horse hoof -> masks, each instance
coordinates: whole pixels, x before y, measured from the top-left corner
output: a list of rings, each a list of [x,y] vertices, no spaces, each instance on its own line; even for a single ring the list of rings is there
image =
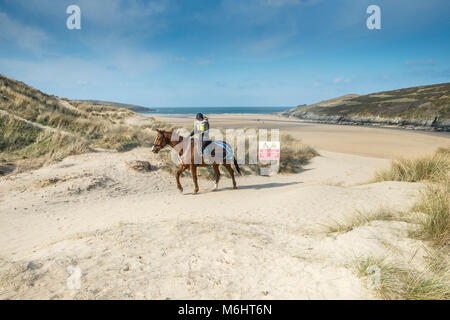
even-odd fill
[[[213,187],[212,191],[217,191],[218,189],[218,184],[214,184],[214,189]]]
[[[236,190],[239,188],[236,186],[234,186],[233,189]]]
[[[179,188],[178,189],[179,193],[182,193],[183,192],[183,188],[181,187]]]

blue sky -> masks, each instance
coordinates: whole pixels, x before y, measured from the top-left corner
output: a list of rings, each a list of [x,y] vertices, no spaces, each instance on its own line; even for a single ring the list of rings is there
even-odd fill
[[[349,93],[366,93],[412,86],[446,82],[450,82],[450,1],[444,0],[216,0],[0,0],[0,73],[25,82],[45,92],[73,99],[98,99],[150,106],[292,106],[305,103],[311,103]],[[66,8],[73,3],[81,7],[82,30],[67,30],[66,25]],[[368,30],[366,26],[367,7],[373,4],[381,6],[382,30]]]

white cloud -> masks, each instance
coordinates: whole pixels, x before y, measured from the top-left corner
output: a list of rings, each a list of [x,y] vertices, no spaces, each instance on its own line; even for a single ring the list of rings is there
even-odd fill
[[[139,52],[122,49],[117,51],[113,53],[109,60],[105,61],[108,63],[108,67],[118,71],[124,75],[130,77],[135,77],[144,74],[148,73],[154,70],[163,63],[163,59],[158,55],[146,52]]]
[[[40,50],[44,42],[49,39],[46,33],[38,28],[25,25],[20,22],[10,18],[6,13],[0,11],[0,41],[11,42],[15,43],[22,48],[34,51]]]
[[[199,66],[207,66],[212,64],[212,60],[203,58],[199,58],[201,59],[196,59],[194,63]]]
[[[293,35],[293,33],[284,33],[282,34],[277,34],[269,36],[260,40],[258,40],[248,43],[245,47],[245,49],[251,53],[261,53],[266,52],[279,47],[285,44]]]
[[[333,82],[334,84],[338,84],[347,83],[351,82],[351,79],[349,78],[338,77],[334,79]]]
[[[159,18],[160,15],[166,13],[174,0],[150,0],[148,1],[136,0],[59,0],[2,0],[10,2],[20,6],[24,13],[33,14],[45,19],[56,21],[60,21],[68,16],[65,9],[70,5],[75,4],[81,8],[82,28],[84,33],[88,32],[87,29],[94,30],[98,34],[102,32],[102,28],[106,29],[112,33],[119,34],[125,34],[129,37],[133,36],[133,33],[148,34],[155,34],[166,27],[166,22]],[[66,27],[64,22],[60,27]]]
[[[158,56],[147,53],[134,53],[126,50],[122,50],[101,61],[89,60],[71,56],[49,58],[36,61],[29,61],[10,58],[0,58],[0,70],[13,77],[26,82],[37,83],[46,83],[55,86],[63,86],[72,87],[76,85],[81,86],[88,84],[94,86],[98,85],[102,86],[106,83],[122,83],[130,79],[134,79],[147,76],[153,73],[163,61]]]

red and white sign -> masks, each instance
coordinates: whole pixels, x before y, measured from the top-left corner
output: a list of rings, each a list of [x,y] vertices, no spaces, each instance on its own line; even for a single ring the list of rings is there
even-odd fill
[[[264,142],[259,142],[259,159],[262,160],[280,160],[280,142],[278,141],[273,142],[267,141],[262,141]]]

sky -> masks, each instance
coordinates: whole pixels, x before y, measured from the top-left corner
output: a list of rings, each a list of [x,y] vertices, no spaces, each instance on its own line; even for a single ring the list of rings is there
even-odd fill
[[[365,94],[374,92],[450,81],[450,0],[190,0],[0,0],[0,73],[31,85],[44,92],[71,99],[93,99],[135,104],[150,107],[179,106],[293,106],[312,103],[350,93]],[[69,16],[65,11],[69,5],[78,5],[81,10],[81,30],[69,30],[65,24]],[[381,29],[368,30],[366,22],[370,15],[366,12],[369,5],[378,5],[381,10]]]

